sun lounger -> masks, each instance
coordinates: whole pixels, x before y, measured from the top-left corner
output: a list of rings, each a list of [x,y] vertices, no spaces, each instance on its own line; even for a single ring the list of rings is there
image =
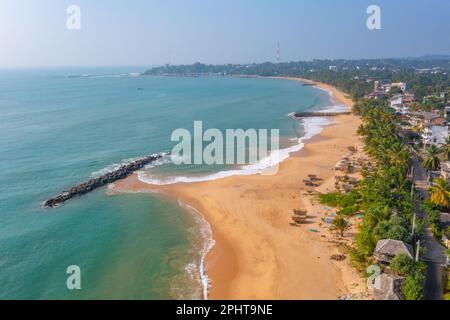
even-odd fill
[[[295,223],[300,224],[304,223],[306,221],[306,217],[294,216],[293,215],[292,219]]]
[[[294,209],[294,215],[299,216],[306,217],[307,215],[307,211],[305,210],[300,210]]]

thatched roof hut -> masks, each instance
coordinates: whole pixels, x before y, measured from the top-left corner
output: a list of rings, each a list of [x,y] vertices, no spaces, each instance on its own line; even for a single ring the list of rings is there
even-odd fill
[[[389,264],[395,256],[403,253],[409,255],[413,260],[413,250],[412,246],[401,241],[389,239],[380,240],[377,244],[374,254],[374,258],[378,260],[378,261],[382,263]]]
[[[404,300],[403,287],[406,281],[406,278],[398,276],[394,274],[387,273],[383,273],[377,278],[374,290],[374,300]]]

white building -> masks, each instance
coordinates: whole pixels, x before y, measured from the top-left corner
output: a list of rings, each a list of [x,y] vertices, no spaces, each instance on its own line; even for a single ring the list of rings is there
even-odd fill
[[[422,135],[423,143],[426,145],[439,145],[444,144],[446,140],[449,136],[448,126],[426,126],[422,131]]]
[[[391,108],[392,108],[396,109],[401,107],[403,104],[403,96],[401,95],[396,95],[390,100]]]
[[[407,115],[409,112],[409,107],[407,107],[404,103],[404,96],[402,95],[395,95],[390,101],[390,107],[396,111],[396,113],[403,115]]]
[[[401,110],[403,106],[403,95],[400,94],[398,95],[393,96],[391,100],[390,99],[391,107],[391,108],[395,110],[397,112],[401,112]]]
[[[424,145],[431,145],[433,140],[433,132],[431,128],[431,127],[426,126],[422,131],[422,135],[421,133],[422,140]]]
[[[407,87],[406,83],[400,82],[398,83],[393,83],[391,84],[391,88],[398,87],[396,88],[400,88],[403,92],[406,92],[407,88]]]

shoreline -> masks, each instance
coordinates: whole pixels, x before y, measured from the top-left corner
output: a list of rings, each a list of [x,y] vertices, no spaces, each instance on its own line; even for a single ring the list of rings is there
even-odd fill
[[[316,235],[305,231],[309,226],[296,228],[289,225],[289,213],[295,208],[307,208],[312,211],[313,207],[305,197],[298,195],[302,189],[301,180],[309,173],[317,174],[326,182],[335,180],[331,170],[345,151],[346,146],[354,146],[359,143],[356,131],[360,120],[355,116],[337,116],[334,122],[323,127],[321,133],[302,142],[307,141],[302,150],[291,154],[289,158],[280,164],[280,171],[274,176],[251,175],[247,176],[232,176],[210,181],[157,186],[146,184],[138,180],[136,174],[118,183],[116,188],[124,191],[149,190],[159,190],[197,211],[211,227],[215,245],[207,252],[205,265],[213,285],[209,289],[209,298],[214,299],[335,299],[352,291],[349,287],[350,282],[360,282],[356,271],[352,274],[350,267],[330,263],[327,257],[337,249]],[[345,94],[330,85],[299,78],[277,78],[313,84],[318,88],[329,92],[331,100],[335,106],[340,102],[350,108],[354,103]],[[320,220],[317,216],[311,225],[319,228]],[[303,252],[297,256],[294,252]]]
[[[206,260],[207,256],[216,244],[216,240],[214,240],[213,236],[212,227],[205,218],[205,216],[194,207],[188,204],[183,203],[179,198],[177,201],[180,206],[193,214],[195,220],[201,220],[196,222],[200,227],[200,233],[203,240],[203,246],[201,252],[199,267],[199,276],[202,287],[203,299],[208,301],[209,290],[211,281],[207,273]]]
[[[323,90],[327,91],[331,95],[331,100],[335,106],[341,104],[345,105],[350,108],[355,104],[351,97],[333,86],[328,84],[324,83],[303,78],[283,77],[273,77],[276,79],[284,79],[294,81],[299,81],[304,83],[313,85],[313,87]]]

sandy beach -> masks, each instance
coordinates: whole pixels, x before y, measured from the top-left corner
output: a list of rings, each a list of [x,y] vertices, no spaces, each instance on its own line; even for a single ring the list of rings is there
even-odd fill
[[[329,258],[334,254],[342,253],[333,236],[323,224],[324,209],[313,197],[306,194],[309,189],[302,183],[308,174],[315,174],[322,180],[321,185],[315,191],[324,192],[334,190],[336,173],[334,169],[337,162],[349,152],[349,146],[362,150],[362,144],[356,133],[361,121],[358,117],[351,115],[344,115],[334,118],[334,123],[324,128],[322,133],[307,141],[304,149],[281,163],[278,174],[270,176],[257,175],[249,176],[235,176],[207,182],[158,186],[149,185],[139,181],[136,174],[115,184],[115,191],[128,191],[157,190],[198,210],[210,224],[216,244],[207,256],[206,263],[207,273],[211,281],[209,299],[335,299],[345,295],[365,292],[364,282],[356,270],[349,266],[349,257],[343,261],[334,261]],[[290,225],[293,209],[308,209],[308,222],[300,227]],[[320,87],[333,93],[333,100],[352,106],[352,101],[343,93],[329,85],[313,82]],[[350,237],[346,241],[352,242]]]

